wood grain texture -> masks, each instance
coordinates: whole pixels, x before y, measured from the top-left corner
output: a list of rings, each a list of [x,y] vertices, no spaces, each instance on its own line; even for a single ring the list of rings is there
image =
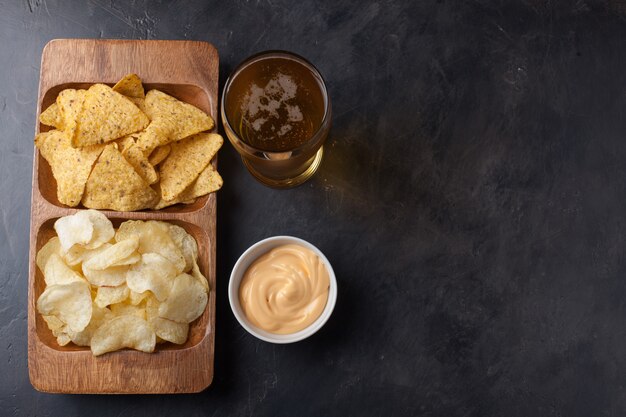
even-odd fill
[[[57,218],[74,213],[81,208],[68,208],[59,203],[56,197],[56,185],[48,164],[35,148],[30,233],[28,313],[28,364],[31,384],[39,391],[61,393],[181,393],[198,392],[209,386],[213,377],[215,310],[216,197],[214,193],[199,199],[193,204],[186,206],[175,206],[159,211],[123,212],[103,211],[116,227],[124,220],[131,219],[168,221],[184,227],[199,243],[199,266],[208,279],[211,289],[206,311],[190,328],[189,340],[179,347],[170,343],[157,347],[155,354],[147,354],[130,350],[119,351],[94,358],[89,349],[73,346],[60,347],[36,310],[36,300],[45,287],[42,274],[35,265],[36,253],[54,233],[53,224]],[[218,54],[214,47],[206,42],[184,41],[148,41],[68,39],[50,41],[43,50],[37,116],[54,101],[58,92],[65,88],[85,87],[96,82],[113,84],[127,73],[136,73],[143,79],[146,89],[158,88],[179,99],[197,106],[217,120]],[[37,132],[48,129],[37,122]]]

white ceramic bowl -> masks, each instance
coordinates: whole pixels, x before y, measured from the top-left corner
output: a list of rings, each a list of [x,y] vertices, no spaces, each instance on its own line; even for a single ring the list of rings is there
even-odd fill
[[[292,343],[305,339],[319,330],[329,318],[335,306],[337,295],[337,284],[335,275],[331,264],[322,252],[312,244],[299,238],[288,236],[275,236],[259,241],[246,250],[237,261],[231,273],[228,291],[231,308],[235,316],[243,328],[255,337],[268,342],[280,344]],[[274,248],[287,244],[298,244],[313,251],[323,263],[328,271],[330,284],[327,304],[319,317],[306,328],[295,333],[282,335],[270,333],[255,326],[247,319],[239,301],[239,286],[244,275],[249,266],[259,257]]]

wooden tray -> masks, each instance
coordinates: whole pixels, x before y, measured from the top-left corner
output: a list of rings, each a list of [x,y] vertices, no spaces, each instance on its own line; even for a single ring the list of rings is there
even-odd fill
[[[207,308],[201,317],[191,325],[188,342],[180,346],[169,343],[157,347],[156,353],[148,354],[126,349],[94,358],[89,349],[71,345],[60,347],[40,315],[36,311],[36,301],[45,287],[43,275],[35,265],[36,253],[54,233],[53,224],[57,218],[74,213],[78,210],[61,205],[56,198],[56,184],[48,164],[35,148],[34,158],[29,261],[28,325],[28,359],[30,382],[39,391],[61,393],[181,393],[198,392],[209,386],[213,377],[215,313],[216,194],[210,194],[187,206],[175,206],[159,211],[127,212],[103,211],[113,222],[116,227],[125,219],[151,219],[169,221],[183,227],[196,238],[199,249],[199,267],[207,278],[211,289]],[[37,114],[37,132],[49,129],[38,122],[39,113],[54,101],[59,91],[65,88],[81,88],[97,82],[113,84],[128,73],[136,73],[143,79],[146,89],[158,88],[207,112],[217,121],[218,53],[212,45],[206,42],[178,41],[91,40],[67,39],[50,41],[43,50]]]

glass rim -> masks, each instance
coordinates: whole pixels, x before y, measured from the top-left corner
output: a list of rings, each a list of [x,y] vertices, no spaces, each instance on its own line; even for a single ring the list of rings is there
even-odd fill
[[[312,63],[305,58],[295,53],[283,50],[266,50],[254,54],[245,59],[233,69],[226,81],[222,91],[221,104],[222,122],[226,128],[233,132],[239,141],[241,146],[249,153],[254,155],[260,153],[274,155],[288,153],[297,153],[308,148],[317,142],[315,139],[322,135],[325,127],[329,120],[331,109],[330,99],[327,88],[326,82],[321,73]],[[233,128],[226,111],[226,101],[227,91],[238,74],[247,66],[262,59],[281,56],[293,59],[305,66],[312,72],[313,76],[319,79],[322,94],[324,101],[324,114],[318,128],[306,142],[293,149],[284,151],[269,151],[250,145],[241,139],[240,135]]]

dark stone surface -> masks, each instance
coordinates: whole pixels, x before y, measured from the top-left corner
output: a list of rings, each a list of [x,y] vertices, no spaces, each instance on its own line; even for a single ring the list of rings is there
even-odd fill
[[[107,416],[178,415],[243,416],[404,415],[445,416],[626,416],[626,261],[623,250],[626,239],[626,7],[620,1],[522,1],[286,2],[278,0],[221,2],[4,0],[0,2],[0,412],[1,416]],[[49,39],[63,37],[196,39],[211,41],[221,53],[221,84],[236,63],[262,49],[286,49],[300,53],[317,65],[327,79],[334,107],[334,124],[322,169],[312,181],[299,188],[281,192],[262,187],[247,174],[230,145],[220,152],[220,169],[227,183],[218,198],[218,307],[214,385],[199,395],[106,397],[50,395],[36,392],[28,382],[26,340],[28,226],[34,125],[41,49]],[[323,330],[306,342],[278,347],[252,338],[236,323],[225,297],[229,272],[238,256],[253,242],[277,233],[300,236],[320,247],[333,263],[340,283],[336,312]]]

